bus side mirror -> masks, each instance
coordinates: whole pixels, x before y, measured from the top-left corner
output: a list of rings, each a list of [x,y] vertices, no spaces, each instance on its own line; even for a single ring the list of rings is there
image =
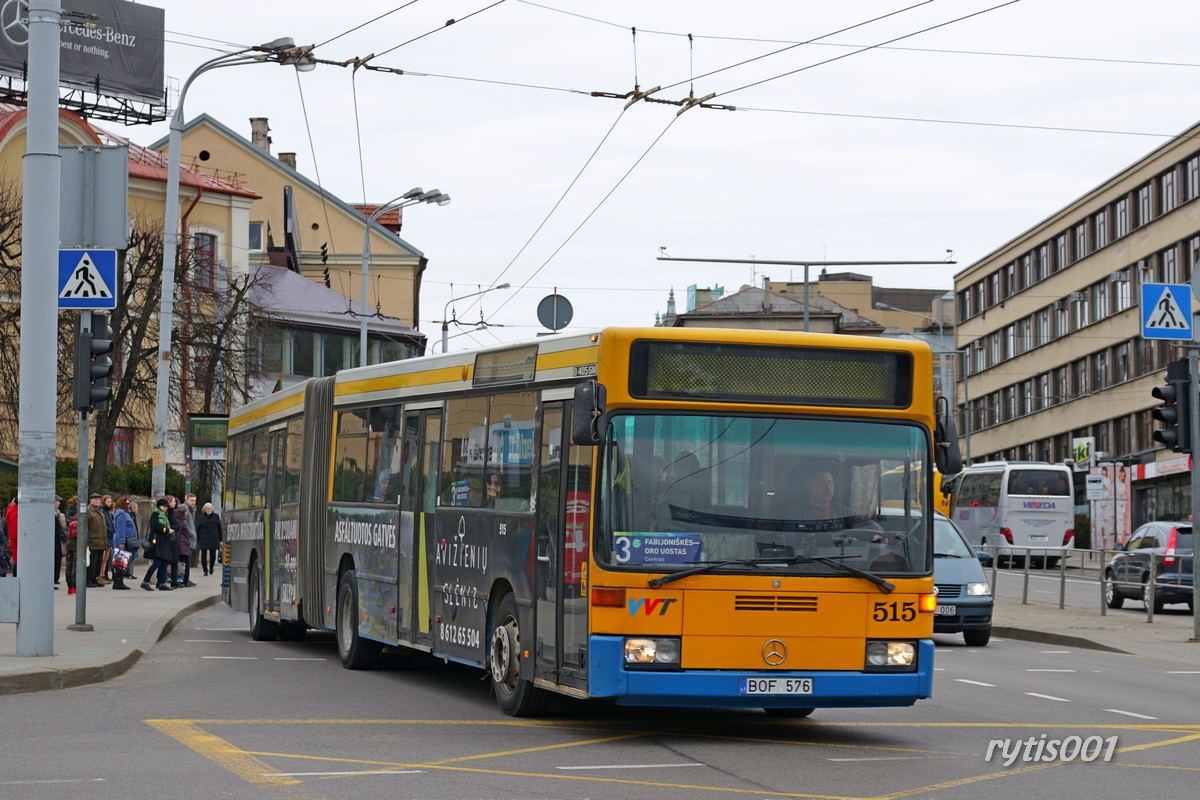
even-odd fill
[[[939,398],[938,403],[940,410],[936,418],[936,426],[934,434],[934,457],[938,471],[944,476],[953,476],[962,471],[962,458],[958,446],[958,437],[953,414],[944,398]]]
[[[601,424],[606,408],[606,391],[603,385],[594,380],[576,386],[573,401],[572,427],[571,434],[573,443],[588,446],[597,446],[602,442]]]

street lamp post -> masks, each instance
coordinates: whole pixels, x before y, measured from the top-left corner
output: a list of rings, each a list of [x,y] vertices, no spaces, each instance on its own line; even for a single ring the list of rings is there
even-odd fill
[[[298,71],[309,71],[317,66],[311,55],[311,47],[297,47],[292,38],[284,37],[265,44],[221,55],[203,63],[192,72],[181,88],[176,109],[170,121],[168,144],[169,148],[164,220],[162,288],[160,311],[154,453],[152,464],[152,494],[157,497],[165,494],[166,464],[166,443],[168,426],[171,344],[173,321],[174,285],[178,242],[180,173],[181,165],[180,147],[184,122],[184,100],[189,87],[198,76],[212,69],[256,63],[276,63],[295,66]]]
[[[372,227],[382,215],[393,210],[398,210],[421,203],[435,203],[440,206],[448,205],[451,200],[450,196],[435,189],[427,192],[418,187],[412,189],[380,206],[365,221],[361,262],[360,350],[359,357],[359,366],[367,365],[368,327],[367,322],[368,310],[368,280],[370,249],[370,232]]]
[[[509,283],[504,283],[492,287],[468,294],[457,297],[452,297],[444,306],[443,318],[441,321],[441,330],[442,334],[441,341],[443,354],[447,352],[448,344],[448,324],[450,320],[448,316],[448,310],[451,304],[456,301],[484,294],[493,291],[511,288]]]

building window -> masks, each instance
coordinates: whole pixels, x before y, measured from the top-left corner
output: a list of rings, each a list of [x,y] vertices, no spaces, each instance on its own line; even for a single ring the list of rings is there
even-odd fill
[[[1002,390],[1002,421],[1006,422],[1013,419],[1017,416],[1016,393],[1015,387],[1009,387]]]
[[[1066,302],[1060,300],[1055,303],[1055,324],[1056,336],[1061,337],[1070,333],[1069,313]]]
[[[1160,176],[1161,203],[1160,206],[1162,213],[1166,213],[1174,209],[1177,205],[1176,178],[1176,174],[1173,169]]]
[[[1090,322],[1090,311],[1087,292],[1078,292],[1074,301],[1075,329],[1077,330],[1086,327]]]
[[[1027,288],[1035,283],[1033,267],[1031,254],[1026,254],[1021,258],[1022,270],[1022,276],[1023,286]]]
[[[1161,262],[1163,282],[1173,284],[1180,283],[1181,279],[1177,257],[1177,248],[1173,246],[1161,252],[1159,261]]]
[[[1015,329],[1015,325],[1008,325],[1004,330],[1004,338],[1005,342],[1003,355],[1006,360],[1014,357],[1018,354]]]
[[[248,250],[252,253],[260,253],[265,252],[265,244],[264,239],[265,223],[260,221],[254,221],[249,223]]]
[[[1084,358],[1077,361],[1072,364],[1072,379],[1074,394],[1071,396],[1076,397],[1088,394],[1091,390],[1089,383],[1088,364],[1088,359]]]
[[[1130,273],[1129,268],[1118,272],[1113,291],[1115,300],[1114,313],[1123,311],[1129,308],[1131,302]]]
[[[1037,347],[1046,344],[1051,340],[1050,317],[1050,312],[1047,308],[1038,312],[1036,317],[1037,323],[1036,339],[1035,341]]]
[[[1078,260],[1084,258],[1091,252],[1089,232],[1089,224],[1086,220],[1075,227],[1075,259]]]
[[[1035,252],[1035,276],[1038,281],[1045,279],[1050,274],[1049,265],[1049,245],[1041,245]]]
[[[1115,212],[1115,238],[1120,238],[1128,234],[1130,229],[1129,220],[1129,197],[1124,197],[1117,201],[1114,208]]]
[[[1116,382],[1123,382],[1129,380],[1131,376],[1130,364],[1131,346],[1128,342],[1116,346],[1115,351],[1115,373],[1114,378]]]
[[[133,450],[135,431],[132,427],[114,427],[110,448],[109,460],[111,464],[124,468],[133,463]]]
[[[1101,210],[1096,214],[1094,219],[1095,229],[1095,245],[1097,249],[1102,248],[1108,244],[1108,210]]]
[[[1094,304],[1094,320],[1099,321],[1105,319],[1109,314],[1109,282],[1107,279],[1098,283],[1093,286]]]
[[[1017,343],[1020,353],[1028,352],[1033,346],[1033,338],[1032,334],[1033,326],[1033,321],[1032,317],[1026,317],[1018,321],[1017,326],[1018,330]]]
[[[1093,366],[1094,390],[1104,389],[1108,384],[1108,371],[1109,353],[1107,349],[1096,354],[1092,357],[1093,361]]]
[[[1147,224],[1153,219],[1152,212],[1152,185],[1147,183],[1137,189],[1136,193],[1137,199],[1137,211],[1138,213],[1137,226],[1142,226]]]
[[[1050,377],[1050,373],[1043,373],[1038,376],[1039,382],[1039,393],[1040,407],[1043,409],[1049,408],[1052,403]]]
[[[1068,257],[1068,235],[1062,234],[1055,239],[1056,249],[1056,262],[1054,266],[1054,271],[1058,271],[1063,269],[1069,264]]]
[[[994,306],[996,303],[1000,302],[1003,298],[1000,292],[1000,273],[998,271],[990,276],[988,280],[988,307]]]
[[[1185,200],[1190,200],[1200,196],[1200,154],[1187,160],[1185,167],[1186,179],[1186,195]]]
[[[1021,385],[1021,414],[1031,414],[1035,409],[1034,381],[1030,379],[1025,381]]]
[[[1053,404],[1060,404],[1066,402],[1069,397],[1069,374],[1067,366],[1063,366],[1054,370],[1054,388],[1055,394]]]
[[[995,366],[1001,362],[1000,343],[1000,334],[997,332],[989,335],[988,340],[988,346],[989,350],[988,359],[988,366]]]
[[[1003,286],[1005,297],[1011,296],[1017,292],[1018,288],[1016,281],[1016,267],[1014,263],[1008,263],[1004,269],[1004,277]]]
[[[193,237],[193,258],[192,285],[204,289],[215,289],[216,265],[216,236],[208,233],[196,233]]]

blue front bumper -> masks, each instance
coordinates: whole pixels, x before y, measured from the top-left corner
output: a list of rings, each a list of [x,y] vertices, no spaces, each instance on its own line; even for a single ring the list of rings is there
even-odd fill
[[[934,647],[932,640],[918,640],[916,672],[882,673],[855,671],[707,670],[658,670],[626,669],[623,660],[624,638],[619,636],[591,636],[589,663],[589,695],[596,698],[612,698],[620,705],[649,706],[747,708],[897,707],[913,705],[917,700],[931,697]],[[744,695],[739,692],[742,677],[769,678],[812,678],[812,695]]]

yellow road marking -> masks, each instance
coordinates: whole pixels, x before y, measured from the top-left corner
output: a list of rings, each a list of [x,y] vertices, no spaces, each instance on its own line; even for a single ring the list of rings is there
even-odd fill
[[[148,724],[251,784],[277,786],[297,786],[303,782],[293,778],[271,776],[267,773],[277,772],[274,768],[221,738],[202,729],[191,722],[178,720],[146,720]]]

